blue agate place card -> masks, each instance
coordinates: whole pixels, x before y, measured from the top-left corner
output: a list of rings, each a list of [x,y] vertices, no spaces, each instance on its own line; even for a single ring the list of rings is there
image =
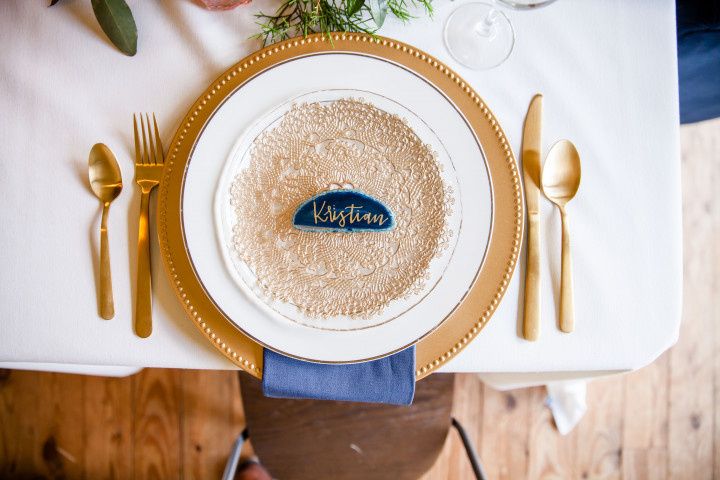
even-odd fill
[[[395,226],[394,217],[390,209],[380,201],[367,194],[351,189],[337,189],[321,193],[309,199],[299,206],[293,217],[293,226],[299,230],[325,232],[348,232],[391,231]]]

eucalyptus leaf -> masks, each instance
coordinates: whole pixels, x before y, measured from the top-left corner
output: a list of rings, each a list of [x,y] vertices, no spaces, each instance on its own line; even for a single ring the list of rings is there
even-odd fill
[[[350,16],[354,15],[359,12],[362,7],[365,3],[365,0],[347,0],[347,15]]]
[[[91,0],[92,7],[96,17],[103,31],[117,48],[127,55],[132,56],[136,54],[137,50],[137,28],[131,11],[125,0]]]
[[[387,0],[367,0],[369,7],[371,16],[378,29],[383,26],[388,10]]]

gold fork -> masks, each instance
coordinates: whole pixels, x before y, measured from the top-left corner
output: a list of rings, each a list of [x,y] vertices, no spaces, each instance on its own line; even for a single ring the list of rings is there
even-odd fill
[[[142,135],[142,149],[141,151],[137,117],[133,115],[135,154],[135,181],[140,186],[142,193],[139,219],[137,285],[135,309],[135,333],[144,339],[152,333],[152,293],[149,230],[149,200],[151,192],[160,183],[164,161],[164,153],[154,112],[152,118],[154,129],[151,129],[149,114],[139,115]]]

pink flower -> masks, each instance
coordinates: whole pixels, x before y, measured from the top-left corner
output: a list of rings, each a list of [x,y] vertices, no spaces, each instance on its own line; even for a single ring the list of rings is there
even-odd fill
[[[200,4],[209,10],[229,10],[243,4],[248,4],[253,0],[195,0]]]

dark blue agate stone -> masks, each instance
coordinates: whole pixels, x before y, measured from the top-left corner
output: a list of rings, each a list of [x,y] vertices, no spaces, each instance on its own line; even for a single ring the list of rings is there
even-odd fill
[[[293,217],[293,224],[295,228],[308,231],[354,232],[381,231],[389,231],[395,227],[394,217],[390,209],[377,199],[358,191],[347,189],[340,189],[323,192],[309,199],[299,206]]]

